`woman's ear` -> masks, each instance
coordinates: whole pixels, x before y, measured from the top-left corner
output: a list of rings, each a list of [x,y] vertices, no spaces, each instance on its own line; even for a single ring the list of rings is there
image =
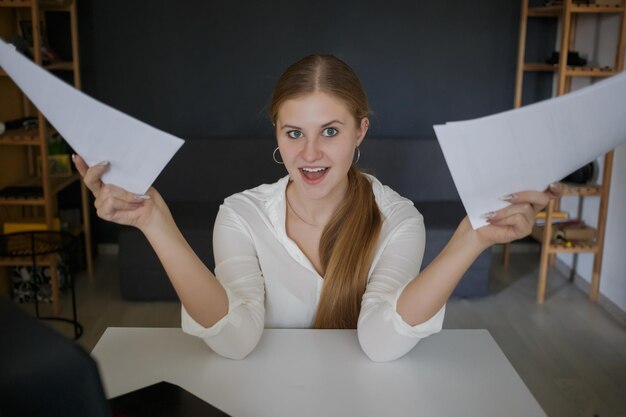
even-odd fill
[[[360,125],[358,130],[357,141],[357,147],[360,146],[360,145],[366,134],[369,128],[369,120],[367,117],[363,117],[360,122]]]

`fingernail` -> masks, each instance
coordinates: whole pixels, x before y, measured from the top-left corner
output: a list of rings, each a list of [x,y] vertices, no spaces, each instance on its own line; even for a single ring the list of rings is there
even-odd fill
[[[509,201],[513,200],[516,196],[516,194],[510,194],[502,196],[499,199],[503,201]]]
[[[143,195],[135,194],[134,197],[137,200],[148,200],[152,198],[148,195],[144,194]]]
[[[109,165],[109,161],[103,161],[96,164],[98,166],[105,166]]]
[[[560,183],[558,182],[553,182],[555,183],[551,183],[549,186],[550,189],[556,190],[560,188]]]
[[[494,211],[489,212],[485,213],[480,216],[483,219],[488,220],[493,218],[496,214]]]
[[[74,161],[75,163],[76,158],[76,154],[72,154],[71,157],[72,161]]]

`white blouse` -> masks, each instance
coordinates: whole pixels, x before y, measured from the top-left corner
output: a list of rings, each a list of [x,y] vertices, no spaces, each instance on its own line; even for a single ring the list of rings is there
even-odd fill
[[[241,359],[250,353],[258,343],[264,328],[310,328],[314,321],[323,283],[323,279],[297,245],[287,236],[285,226],[286,214],[285,193],[289,180],[287,175],[274,184],[266,184],[231,196],[221,205],[215,222],[213,240],[216,277],[225,289],[229,302],[228,314],[210,328],[201,327],[182,307],[182,329],[187,333],[201,338],[217,353],[228,358]],[[415,326],[408,325],[396,311],[396,304],[401,291],[419,272],[424,250],[425,234],[423,219],[410,200],[405,199],[373,177],[368,176],[372,184],[375,199],[381,212],[383,222],[361,307],[357,327],[360,344],[366,355],[375,361],[388,361],[401,357],[413,348],[419,340],[441,330],[445,311],[445,306],[430,319]]]

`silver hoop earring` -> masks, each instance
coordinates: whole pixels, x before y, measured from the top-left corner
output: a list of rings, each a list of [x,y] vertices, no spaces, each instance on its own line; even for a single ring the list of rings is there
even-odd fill
[[[361,153],[360,154],[360,149],[358,146],[356,149],[356,159],[353,163],[353,165],[355,165],[359,162]]]
[[[273,160],[278,164],[279,164],[283,165],[284,163],[283,161],[279,161],[276,156],[277,151],[279,151],[279,147],[276,147],[273,153]]]

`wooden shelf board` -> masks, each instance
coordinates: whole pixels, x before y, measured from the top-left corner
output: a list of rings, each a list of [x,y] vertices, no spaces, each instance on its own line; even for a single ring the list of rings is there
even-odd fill
[[[73,0],[66,3],[68,4],[63,4],[45,3],[47,2],[40,3],[40,9],[46,11],[69,11],[73,3]],[[28,8],[32,6],[32,0],[0,0],[0,7],[13,8],[19,7]]]
[[[73,173],[72,175],[65,177],[59,177],[51,176],[50,181],[51,189],[53,194],[57,193],[79,179],[79,173]],[[41,185],[42,181],[41,177],[32,177],[19,183],[18,185],[25,186],[36,186]]]
[[[566,76],[573,77],[609,77],[617,74],[618,72],[614,68],[608,67],[578,67],[568,66],[566,70]],[[524,63],[524,71],[531,72],[554,72],[558,71],[559,66],[545,63]]]
[[[13,129],[5,132],[4,134],[0,135],[0,145],[21,145],[38,146],[41,144],[39,138],[39,129],[25,129],[21,128],[19,129]],[[52,125],[46,124],[46,131],[48,138],[57,133],[57,130]]]
[[[577,77],[575,76],[584,77],[609,77],[617,74],[618,72],[614,68],[606,67],[574,67],[568,66],[566,70],[566,76]]]
[[[38,206],[45,205],[45,199],[42,197],[18,198],[8,197],[0,197],[0,206],[4,205],[11,206]],[[64,177],[50,177],[50,182],[52,194],[54,195],[81,178],[78,173],[74,173],[70,176]],[[39,177],[33,177],[12,185],[21,186],[40,186],[43,180]]]
[[[604,6],[592,4],[575,4],[570,9],[571,13],[583,14],[586,13],[621,13],[625,10],[623,6]],[[544,6],[528,7],[528,17],[558,17],[563,13],[564,9],[563,5],[551,5],[549,6]]]
[[[0,266],[32,266],[32,256],[24,256],[22,257],[0,257]],[[54,261],[51,256],[56,256],[56,254],[37,256],[36,259],[37,266],[51,266]]]
[[[74,69],[73,66],[73,62],[69,61],[62,61],[58,62],[54,62],[50,64],[44,65],[44,68],[48,70],[66,70],[70,71]]]
[[[18,198],[4,197],[0,197],[0,206],[41,206],[45,205],[45,200],[42,198]]]
[[[5,133],[0,136],[0,145],[40,145],[38,129],[23,129],[17,129],[5,131]]]
[[[12,8],[19,7],[31,7],[32,1],[30,0],[0,0],[0,7],[14,7]]]
[[[546,6],[528,7],[528,16],[533,17],[555,17],[559,16],[562,12],[563,8],[561,5],[555,5],[551,6]]]
[[[571,9],[572,13],[620,13],[624,11],[624,6],[610,6],[590,4],[576,4],[578,5],[573,5]]]
[[[596,196],[601,194],[602,190],[602,185],[595,185],[577,186],[565,186],[563,192],[563,196]]]
[[[539,63],[525,63],[524,66],[524,71],[533,72],[554,72],[557,67],[557,66],[551,64]]]
[[[598,244],[594,241],[571,241],[571,247],[567,247],[565,243],[550,242],[551,243],[548,249],[548,253],[590,253],[597,252],[599,248]]]

